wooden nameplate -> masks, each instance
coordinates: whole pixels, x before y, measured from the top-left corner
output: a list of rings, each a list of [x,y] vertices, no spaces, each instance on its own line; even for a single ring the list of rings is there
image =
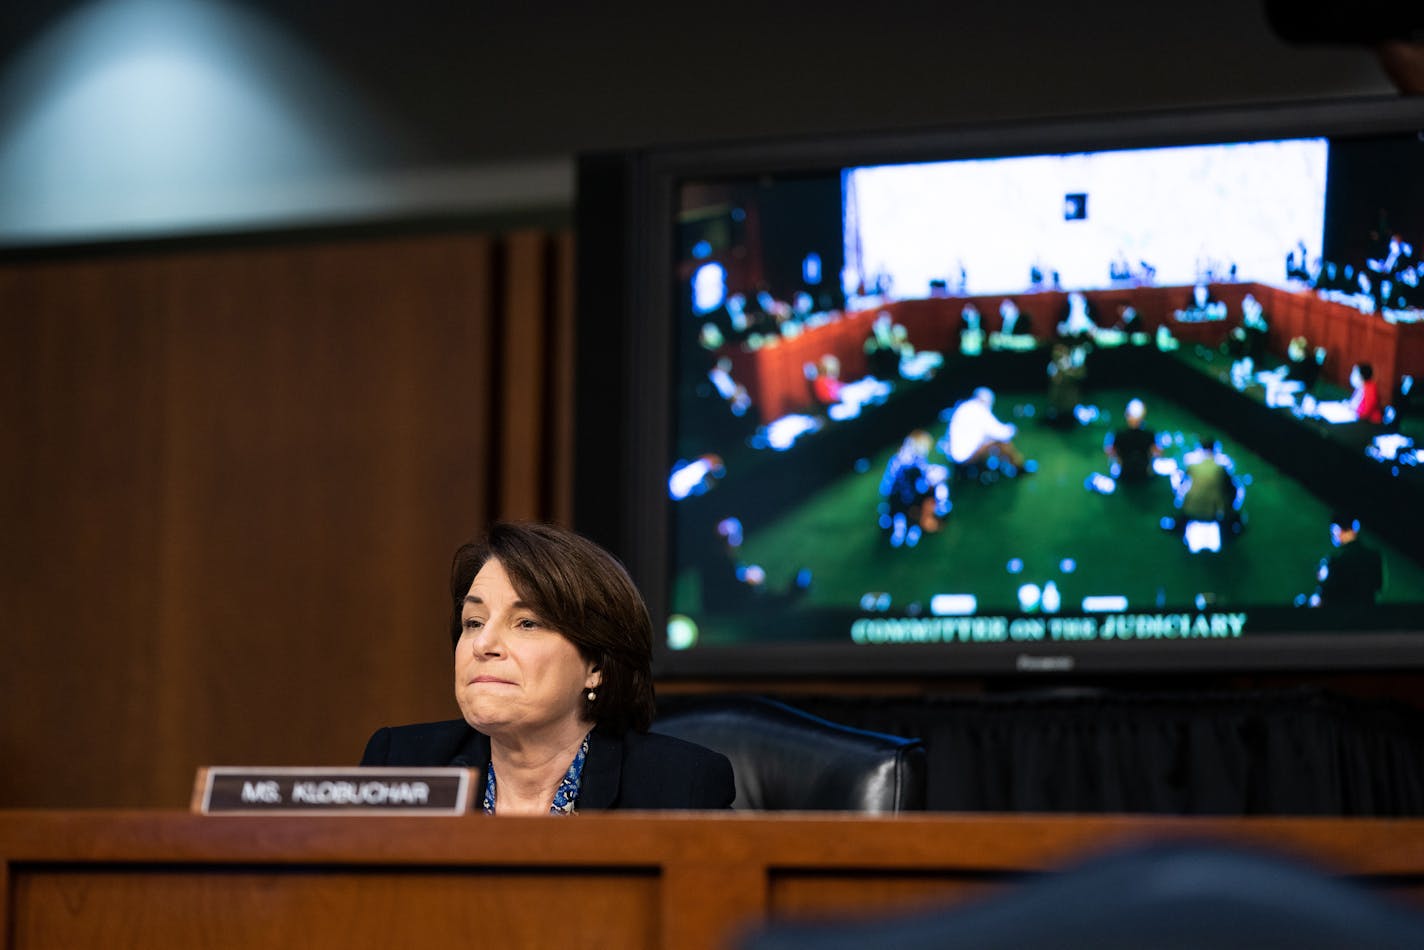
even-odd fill
[[[210,766],[198,768],[190,809],[193,813],[247,815],[354,813],[376,815],[461,815],[469,812],[478,771],[459,767],[410,768],[376,767],[252,767]]]

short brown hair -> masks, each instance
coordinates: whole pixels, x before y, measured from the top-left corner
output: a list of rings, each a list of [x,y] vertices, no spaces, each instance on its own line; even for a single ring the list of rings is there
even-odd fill
[[[450,586],[452,609],[450,628],[452,647],[460,641],[464,601],[475,576],[490,558],[500,561],[517,595],[549,626],[573,643],[584,658],[596,664],[602,675],[596,699],[587,705],[586,714],[596,724],[620,733],[630,728],[645,732],[654,714],[654,693],[651,668],[652,624],[645,602],[621,562],[605,549],[576,533],[548,524],[521,522],[497,522],[483,537],[460,546],[453,559]]]

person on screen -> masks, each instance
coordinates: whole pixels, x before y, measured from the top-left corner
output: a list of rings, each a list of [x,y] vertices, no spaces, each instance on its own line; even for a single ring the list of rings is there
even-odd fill
[[[1184,456],[1174,482],[1179,513],[1178,527],[1183,528],[1191,522],[1215,522],[1236,532],[1240,530],[1244,491],[1235,476],[1233,460],[1221,450],[1220,443],[1214,439],[1204,439],[1198,448]]]
[[[882,310],[872,325],[872,330],[863,347],[868,374],[877,380],[922,380],[932,377],[943,363],[943,356],[938,352],[917,350],[909,339],[907,327],[894,322],[890,314]]]
[[[866,405],[885,401],[891,390],[891,384],[869,375],[848,383],[840,378],[841,366],[839,359],[831,354],[825,354],[813,368],[808,364],[807,374],[814,402],[824,409],[830,420],[839,421],[856,417]]]
[[[1179,322],[1198,322],[1225,319],[1226,315],[1226,305],[1212,294],[1208,285],[1204,283],[1198,283],[1193,287],[1192,296],[1186,307],[1173,312],[1175,317]]]
[[[886,266],[882,264],[875,272],[872,278],[870,290],[871,294],[888,300],[893,295],[893,277]]]
[[[709,380],[717,395],[725,404],[729,412],[734,416],[740,418],[746,415],[751,406],[751,401],[745,386],[735,381],[731,374],[733,366],[731,359],[724,356],[719,358],[707,375]]]
[[[959,348],[962,355],[969,356],[978,356],[983,352],[986,335],[982,327],[981,313],[972,302],[965,304],[961,312],[959,323]]]
[[[1404,269],[1399,273],[1392,300],[1386,300],[1381,305],[1380,310],[1417,310],[1424,299],[1420,293],[1421,284],[1424,284],[1424,261],[1417,261],[1410,267]]]
[[[812,382],[812,390],[817,402],[825,408],[840,403],[845,384],[840,378],[840,361],[832,354],[824,354],[816,365],[816,374]]]
[[[1380,401],[1377,385],[1373,378],[1373,368],[1369,362],[1356,363],[1351,372],[1350,379],[1353,389],[1349,403],[1359,421],[1377,424],[1383,423],[1383,407]]]
[[[1418,394],[1414,376],[1410,374],[1404,374],[1400,378],[1393,404],[1395,411],[1391,426],[1396,431],[1407,420],[1414,421],[1419,414],[1417,406]]]
[[[1041,261],[1036,260],[1030,265],[1028,287],[1031,290],[1038,290],[1043,287],[1045,270]]]
[[[863,344],[867,368],[870,374],[883,380],[894,380],[899,376],[900,358],[900,347],[895,334],[895,325],[891,314],[887,311],[881,311],[872,323],[870,334]]]
[[[1048,379],[1048,404],[1046,412],[1046,422],[1052,426],[1066,428],[1075,424],[1076,419],[1075,412],[1081,398],[1083,383],[1087,376],[1086,363],[1086,348],[1060,342],[1054,344],[1051,351],[1051,358],[1046,370]]]
[[[943,355],[937,351],[917,350],[909,340],[907,327],[897,323],[891,328],[898,361],[896,371],[899,377],[906,380],[925,380],[933,377],[943,364],[944,360]]]
[[[1388,242],[1384,244],[1377,256],[1367,259],[1366,267],[1385,278],[1395,277],[1403,266],[1409,262],[1413,255],[1413,248],[1397,233],[1392,233]]]
[[[958,465],[976,465],[993,459],[1011,466],[1009,475],[1024,469],[1025,460],[1012,441],[1017,431],[1014,425],[1002,422],[993,415],[994,393],[986,387],[978,387],[970,398],[959,403],[952,413],[943,443],[947,455]]]
[[[1105,445],[1105,450],[1110,460],[1110,475],[1116,481],[1139,482],[1148,480],[1152,474],[1153,462],[1160,452],[1154,431],[1144,426],[1146,410],[1141,399],[1133,399],[1127,405],[1124,415],[1125,425],[1108,435]]]
[[[891,458],[882,477],[879,492],[884,501],[882,511],[889,524],[882,523],[888,530],[891,547],[915,546],[923,534],[937,532],[950,507],[947,468],[929,461],[929,454],[934,445],[932,436],[924,430],[915,430],[906,437],[900,448]]]
[[[1066,305],[1066,311],[1057,326],[1057,330],[1060,337],[1071,339],[1090,337],[1098,330],[1087,299],[1081,292],[1074,291],[1068,294]]]
[[[1030,316],[1022,312],[1013,299],[1007,298],[1001,302],[999,310],[1001,319],[1001,333],[1007,336],[1032,336],[1033,332],[1032,320]]]
[[[1318,380],[1326,353],[1322,347],[1313,353],[1305,336],[1296,336],[1289,341],[1287,351],[1287,362],[1282,366],[1270,372],[1284,382],[1298,384],[1299,391],[1305,394],[1311,394]]]
[[[1314,606],[1372,606],[1383,585],[1383,563],[1380,554],[1360,541],[1361,525],[1359,519],[1350,514],[1338,514],[1332,517],[1330,528],[1331,541],[1336,550],[1321,562],[1317,575],[1318,585],[1309,602]]]
[[[652,625],[644,601],[619,561],[589,540],[558,527],[528,523],[497,523],[481,538],[461,546],[455,554],[450,583],[455,694],[463,719],[378,729],[368,741],[361,766],[465,766],[482,770],[476,796],[489,814],[562,814],[605,809],[717,809],[730,807],[735,794],[732,766],[723,755],[687,742],[646,732],[655,710],[651,666]]]
[[[1110,261],[1109,268],[1110,281],[1117,283],[1130,281],[1133,276],[1132,265],[1123,251],[1119,250],[1114,258]]]
[[[1265,355],[1269,331],[1269,322],[1262,306],[1253,294],[1247,293],[1241,303],[1242,317],[1241,325],[1233,331],[1233,339],[1238,342],[1239,350],[1238,356],[1249,358],[1255,363],[1259,363]]]
[[[1299,407],[1303,410],[1310,408],[1314,401],[1313,390],[1319,376],[1324,357],[1323,348],[1317,357],[1311,353],[1307,337],[1297,336],[1290,340],[1287,347],[1286,362],[1276,367],[1255,373],[1255,379],[1265,387],[1265,397],[1267,405],[1273,407]],[[1233,372],[1244,371],[1248,379],[1242,380],[1242,387],[1247,382],[1255,363],[1248,358],[1242,358],[1233,367]]]

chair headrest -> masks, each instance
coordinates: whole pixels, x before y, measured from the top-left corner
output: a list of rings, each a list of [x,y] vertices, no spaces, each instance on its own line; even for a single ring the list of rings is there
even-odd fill
[[[736,808],[779,810],[849,810],[877,813],[924,809],[925,765],[924,745],[918,740],[872,732],[834,723],[779,702],[761,697],[730,697],[696,702],[659,717],[652,730],[695,742],[725,754],[732,762],[737,784]]]

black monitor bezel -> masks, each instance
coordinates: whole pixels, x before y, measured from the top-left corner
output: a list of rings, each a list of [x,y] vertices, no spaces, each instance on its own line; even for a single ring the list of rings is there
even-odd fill
[[[1424,669],[1424,616],[1416,629],[1382,631],[1344,628],[1330,633],[1288,633],[1221,643],[1143,642],[1024,648],[1010,644],[953,648],[919,645],[860,646],[847,642],[673,651],[662,642],[669,585],[669,513],[666,486],[675,411],[672,401],[676,341],[666,308],[676,292],[669,270],[676,190],[682,180],[740,175],[815,173],[849,166],[955,158],[978,158],[1312,136],[1349,136],[1424,129],[1424,99],[1387,97],[1000,122],[947,128],[656,148],[580,156],[577,225],[579,253],[575,527],[608,546],[624,560],[648,602],[654,625],[654,668],[659,678],[1036,676]]]

